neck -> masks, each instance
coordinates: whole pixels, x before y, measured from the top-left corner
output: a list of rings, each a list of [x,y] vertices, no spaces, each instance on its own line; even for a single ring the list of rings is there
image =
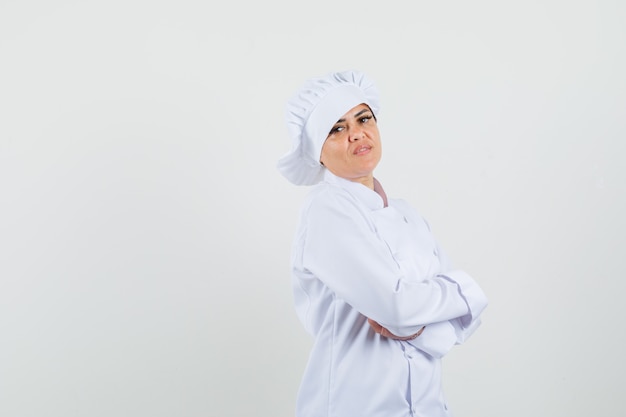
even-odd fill
[[[360,183],[373,190],[375,190],[375,180],[373,176],[374,175],[369,175],[369,176],[352,179],[353,182],[357,182]]]

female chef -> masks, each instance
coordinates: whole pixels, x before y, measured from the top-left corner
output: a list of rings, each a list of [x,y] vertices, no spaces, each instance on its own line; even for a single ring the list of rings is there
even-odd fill
[[[388,198],[373,173],[382,156],[381,140],[377,122],[379,107],[377,90],[367,76],[357,71],[344,71],[308,80],[287,104],[287,124],[293,149],[278,161],[278,170],[295,185],[313,185],[303,205],[293,247],[291,268],[296,312],[304,327],[315,339],[297,397],[297,417],[437,417],[450,416],[441,384],[441,359],[453,346],[466,340],[480,324],[479,316],[487,304],[486,296],[476,282],[464,271],[453,268],[434,238],[425,220],[404,200]]]

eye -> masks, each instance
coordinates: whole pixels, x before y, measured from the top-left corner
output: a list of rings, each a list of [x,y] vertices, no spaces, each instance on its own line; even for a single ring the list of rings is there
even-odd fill
[[[330,131],[328,135],[329,136],[333,134],[338,133],[344,130],[344,126],[340,125],[335,125]]]
[[[374,116],[370,115],[364,115],[366,116],[362,116],[359,120],[360,123],[366,123]]]

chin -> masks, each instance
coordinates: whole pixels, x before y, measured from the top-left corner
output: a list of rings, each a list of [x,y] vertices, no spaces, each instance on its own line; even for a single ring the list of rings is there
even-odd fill
[[[369,163],[364,164],[360,170],[360,171],[365,172],[371,174],[377,166],[378,164],[378,159],[377,161],[373,161]]]

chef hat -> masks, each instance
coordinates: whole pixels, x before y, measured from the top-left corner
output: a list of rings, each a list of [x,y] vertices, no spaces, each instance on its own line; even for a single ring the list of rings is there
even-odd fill
[[[374,84],[362,72],[356,71],[331,72],[325,76],[308,80],[288,102],[286,110],[286,120],[288,133],[292,141],[292,149],[278,161],[277,168],[289,181],[297,185],[314,185],[322,179],[324,167],[320,162],[321,150],[325,140],[336,121],[348,111],[361,103],[367,104],[376,116],[379,110],[379,101],[378,92]]]

